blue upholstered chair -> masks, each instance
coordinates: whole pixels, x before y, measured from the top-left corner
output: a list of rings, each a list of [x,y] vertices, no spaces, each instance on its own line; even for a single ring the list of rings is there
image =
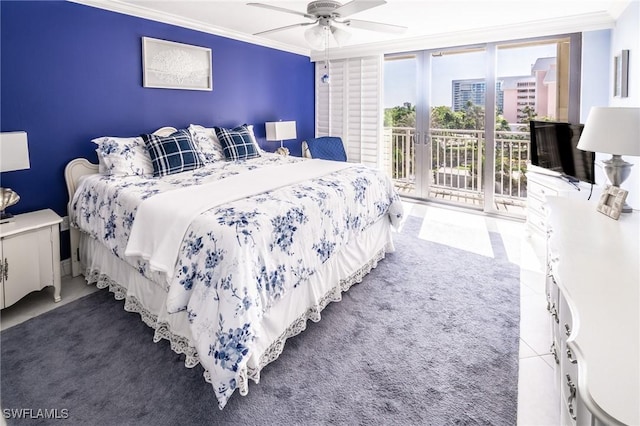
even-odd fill
[[[347,157],[341,137],[322,136],[322,137],[313,138],[303,142],[302,145],[303,156],[309,158],[324,159],[338,161],[347,161]]]

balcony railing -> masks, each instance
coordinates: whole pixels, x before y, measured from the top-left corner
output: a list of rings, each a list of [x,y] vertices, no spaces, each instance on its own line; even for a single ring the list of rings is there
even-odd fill
[[[485,155],[485,132],[481,130],[441,129],[432,129],[430,133],[431,145],[431,154],[430,197],[454,198],[466,203],[481,204],[484,197],[483,170]],[[529,158],[529,132],[497,131],[495,135],[495,174],[494,197],[496,204],[524,207],[526,195],[526,163]],[[385,132],[385,147],[384,151],[385,167],[401,192],[412,193],[415,188],[416,165],[415,158],[415,129],[407,127],[386,127]]]

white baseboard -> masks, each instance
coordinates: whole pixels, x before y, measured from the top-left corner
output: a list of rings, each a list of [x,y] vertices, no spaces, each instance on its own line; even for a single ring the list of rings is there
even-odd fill
[[[65,259],[60,262],[61,266],[61,276],[64,276],[71,275],[71,259],[69,258]]]

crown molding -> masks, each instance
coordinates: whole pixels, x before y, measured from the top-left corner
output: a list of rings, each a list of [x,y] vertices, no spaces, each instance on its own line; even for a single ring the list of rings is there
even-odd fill
[[[616,19],[633,0],[617,0],[607,12],[599,12],[493,27],[415,37],[406,39],[372,43],[329,49],[328,59],[341,59],[431,49],[437,49],[492,42],[549,36],[569,33],[613,28]],[[325,60],[325,52],[311,50],[250,35],[236,31],[212,26],[199,21],[183,18],[172,14],[156,11],[145,7],[122,2],[118,0],[68,0],[70,2],[182,27],[257,45],[309,57],[312,62]]]
[[[217,27],[199,21],[188,19],[171,14],[157,11],[141,6],[134,5],[116,0],[66,0],[70,2],[137,17],[173,25],[244,42],[309,57],[310,55],[310,49],[306,49],[291,45],[270,40],[227,29]]]
[[[566,17],[512,24],[497,27],[476,29],[451,33],[444,33],[405,39],[332,49],[328,53],[328,59],[342,59],[432,49],[439,49],[484,43],[495,42],[541,37],[614,28],[615,20],[608,12],[596,12]],[[319,51],[312,51],[310,57],[312,62],[325,60],[325,52]]]

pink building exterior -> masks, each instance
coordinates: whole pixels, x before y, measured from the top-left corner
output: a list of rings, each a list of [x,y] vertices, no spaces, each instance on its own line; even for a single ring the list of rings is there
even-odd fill
[[[532,74],[535,78],[536,88],[535,111],[539,117],[548,117],[552,119],[556,118],[556,57],[548,57],[546,58],[538,58],[532,67]]]
[[[535,108],[536,89],[535,86],[535,78],[531,76],[514,76],[502,78],[503,100],[503,117],[510,123],[517,123],[526,115],[522,112],[526,105]]]
[[[536,112],[539,118],[545,117],[556,120],[556,99],[557,95],[556,70],[556,58],[551,56],[546,58],[538,58],[531,68],[531,75],[523,76],[501,77],[503,94],[503,116],[510,123],[517,123],[527,116],[523,111],[527,105]]]

